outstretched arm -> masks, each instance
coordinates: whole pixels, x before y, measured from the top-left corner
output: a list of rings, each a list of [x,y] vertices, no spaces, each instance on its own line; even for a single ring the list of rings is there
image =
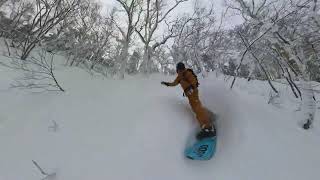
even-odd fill
[[[178,85],[181,79],[179,75],[178,75],[176,79],[172,82],[161,82],[161,84],[163,84],[167,86],[174,86]]]

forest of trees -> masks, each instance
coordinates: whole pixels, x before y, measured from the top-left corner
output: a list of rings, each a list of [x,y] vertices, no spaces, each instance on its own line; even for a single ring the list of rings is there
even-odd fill
[[[243,17],[243,23],[231,29],[223,29],[224,15],[217,20],[217,15],[214,11],[214,3],[210,6],[201,4],[200,0],[194,1],[193,12],[181,13],[177,16],[171,16],[185,0],[166,1],[162,0],[116,0],[118,4],[109,12],[103,12],[101,3],[90,0],[0,0],[0,37],[4,38],[9,52],[11,48],[19,49],[17,53],[21,60],[26,60],[34,48],[40,47],[49,52],[62,54],[68,57],[68,66],[81,66],[94,70],[103,72],[108,76],[117,75],[123,79],[126,73],[130,74],[139,72],[148,73],[159,72],[174,73],[173,67],[176,62],[183,61],[205,77],[209,71],[218,70],[228,75],[267,80],[271,81],[275,79],[284,78],[293,86],[293,81],[299,79],[320,81],[319,44],[319,33],[320,27],[319,6],[317,0],[300,1],[296,0],[273,1],[263,0],[226,0],[227,13],[237,13]]]
[[[227,12],[240,14],[243,18],[243,23],[231,29],[221,28],[225,20],[223,16],[218,19],[213,9],[214,5],[204,6],[199,0],[194,2],[193,12],[181,13],[177,17],[170,16],[172,12],[178,9],[180,4],[184,3],[189,0],[175,0],[173,4],[163,0],[117,0],[118,5],[109,12],[102,12],[102,4],[89,0],[0,0],[0,35],[5,41],[10,55],[10,48],[18,49],[17,54],[21,60],[26,60],[35,47],[40,47],[46,51],[62,54],[68,57],[70,66],[79,66],[103,72],[108,76],[118,75],[123,78],[126,73],[135,73],[139,72],[148,73],[157,72],[174,73],[173,67],[176,62],[183,61],[205,77],[208,71],[219,70],[225,74],[237,77],[254,78],[271,81],[275,79],[284,78],[293,86],[293,81],[299,79],[320,81],[319,44],[319,32],[320,28],[319,7],[317,0],[296,1],[290,0],[281,1],[233,0],[226,0]]]

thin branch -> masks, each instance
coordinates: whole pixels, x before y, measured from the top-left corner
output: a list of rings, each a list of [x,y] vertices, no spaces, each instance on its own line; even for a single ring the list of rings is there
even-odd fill
[[[36,161],[32,160],[33,163],[41,173],[42,174],[48,176],[46,175],[50,175],[44,171],[38,164]]]
[[[244,38],[241,34],[242,33],[238,32],[239,36],[240,36],[243,43],[249,51],[254,58],[258,63],[262,71],[263,71],[267,78],[267,80],[269,84],[275,93],[278,93],[277,89],[276,89],[272,83],[268,74],[264,67],[262,65],[260,61],[252,51],[251,47],[248,47],[248,46]]]
[[[189,0],[177,0],[179,1],[176,0],[175,5],[167,11],[159,21],[158,20],[159,23],[163,21],[173,9],[175,9],[180,3],[188,1]]]

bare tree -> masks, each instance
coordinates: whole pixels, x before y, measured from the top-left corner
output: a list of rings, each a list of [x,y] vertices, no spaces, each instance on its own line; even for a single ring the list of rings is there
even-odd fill
[[[20,61],[16,59],[13,59],[12,63],[9,67],[17,70],[23,73],[23,77],[16,79],[15,83],[11,84],[11,88],[26,89],[39,92],[48,91],[60,91],[64,92],[65,91],[59,83],[55,75],[54,70],[55,70],[53,62],[54,60],[54,55],[49,53],[49,55],[45,50],[39,51],[38,57],[32,57],[26,61]]]
[[[276,89],[271,81],[271,79],[268,72],[267,71],[264,67],[262,63],[254,53],[251,48],[250,48],[248,44],[249,44],[247,40],[239,33],[239,34],[244,45],[248,50],[254,58],[259,66],[260,68],[263,72],[267,78],[267,80],[270,86],[275,93],[278,93],[278,90]]]
[[[120,30],[121,38],[116,39],[120,42],[121,46],[121,50],[119,55],[118,56],[117,61],[120,62],[120,66],[119,70],[120,76],[123,80],[125,72],[129,54],[128,55],[129,48],[132,38],[132,36],[138,23],[139,23],[142,11],[142,6],[141,8],[143,1],[141,0],[115,0],[120,4],[126,15],[127,20],[124,24],[124,27],[120,25],[121,22],[119,23],[113,18],[117,28],[118,28],[119,32]]]
[[[28,57],[31,51],[35,48],[37,44],[41,42],[52,29],[66,18],[67,18],[70,13],[76,9],[80,1],[81,0],[37,0],[35,6],[35,14],[30,24],[26,25],[26,32],[23,31],[24,39],[19,45],[22,51],[21,55],[21,59],[24,60]]]
[[[19,30],[24,27],[23,26],[29,22],[34,11],[33,3],[28,1],[16,0],[7,0],[4,8],[8,10],[4,12],[0,12],[0,16],[2,16],[0,19],[0,36],[15,41],[21,40],[22,35],[23,33]],[[14,46],[13,41],[10,46]]]
[[[212,68],[211,62],[217,51],[223,34],[221,30],[221,23],[216,27],[216,20],[215,15],[213,11],[213,6],[202,6],[199,1],[195,1],[193,13],[191,16],[189,15],[185,17],[183,22],[178,26],[179,31],[179,35],[174,39],[174,43],[172,53],[176,61],[182,61],[189,62],[190,65],[195,67],[199,73],[200,71],[203,77],[207,76],[207,71]]]
[[[234,0],[235,3],[229,7],[241,12],[246,24],[249,28],[249,34],[255,38],[248,43],[240,61],[239,68],[247,52],[250,52],[260,65],[260,67],[268,67],[261,69],[269,80],[269,84],[271,85],[269,76],[275,67],[281,76],[286,79],[296,97],[302,98],[302,111],[305,115],[306,122],[304,127],[309,127],[309,124],[313,121],[315,109],[314,92],[310,81],[310,77],[308,69],[308,63],[312,60],[317,59],[319,53],[314,48],[319,45],[319,27],[316,19],[320,16],[313,13],[317,11],[316,1],[310,0],[303,1],[277,2],[258,1],[252,0],[250,2],[242,0]],[[256,54],[266,57],[265,59],[271,59],[271,61],[259,61]],[[299,79],[300,87],[293,81]],[[250,39],[249,36],[245,38],[240,35],[243,40]],[[256,52],[251,50],[256,48]],[[272,68],[271,64],[275,65]],[[232,85],[235,84],[233,80]]]
[[[139,27],[135,29],[144,45],[143,64],[144,65],[143,70],[146,73],[148,73],[150,69],[150,62],[152,55],[153,51],[158,47],[164,44],[171,38],[176,36],[173,26],[174,26],[175,22],[173,24],[166,21],[170,13],[182,3],[188,0],[175,0],[174,5],[168,9],[166,9],[166,5],[164,0],[157,0],[153,1],[149,0],[146,0],[143,7],[144,10],[143,15],[143,20]],[[155,33],[163,23],[167,24],[168,30],[168,34],[162,37],[162,40],[155,42]]]
[[[46,38],[45,45],[47,50],[56,52],[59,51],[63,51],[66,55],[68,57],[67,64],[71,66],[75,65],[83,67],[89,71],[98,71],[100,72],[105,71],[102,66],[104,66],[106,60],[114,50],[112,47],[115,41],[113,37],[114,29],[114,22],[109,18],[102,15],[102,6],[98,3],[87,0],[82,0],[79,5],[79,8],[60,24],[58,26],[57,32],[53,34],[50,38]]]

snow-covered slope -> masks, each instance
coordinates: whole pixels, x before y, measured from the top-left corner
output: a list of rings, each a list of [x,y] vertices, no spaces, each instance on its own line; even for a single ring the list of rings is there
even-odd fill
[[[216,155],[212,160],[202,162],[185,159],[183,153],[188,137],[197,124],[180,87],[167,88],[160,85],[160,80],[171,80],[175,77],[159,75],[153,75],[147,78],[141,76],[129,77],[124,80],[116,80],[106,79],[100,76],[91,76],[86,72],[78,68],[57,67],[57,77],[67,93],[30,93],[7,88],[17,73],[0,65],[0,143],[0,180],[31,180],[45,178],[31,161],[35,160],[47,173],[57,173],[49,178],[57,180],[96,180],[100,179],[125,180],[191,180],[200,179],[239,180],[299,180],[303,179],[314,180],[319,179],[320,159],[320,148],[319,111],[318,109],[314,126],[310,131],[299,129],[295,101],[284,93],[290,90],[279,84],[283,96],[276,105],[267,104],[269,97],[269,87],[264,82],[239,80],[233,90],[229,89],[230,82],[225,82],[222,76],[218,77],[212,73],[208,79],[200,79],[201,98],[206,107],[218,114],[218,143]]]

